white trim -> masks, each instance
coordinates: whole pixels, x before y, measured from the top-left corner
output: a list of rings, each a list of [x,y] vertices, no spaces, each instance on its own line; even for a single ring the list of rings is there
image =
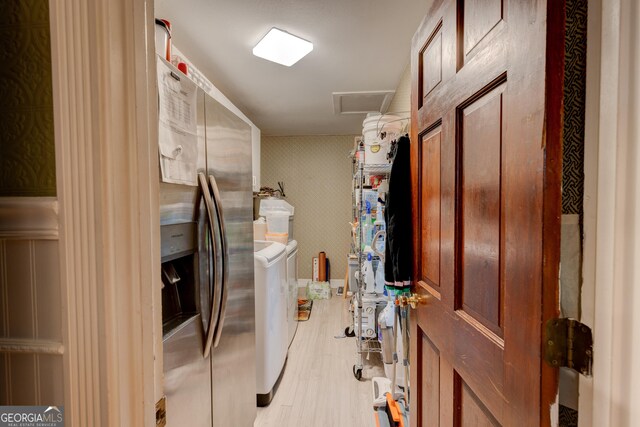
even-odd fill
[[[586,130],[586,174],[589,179],[597,168],[597,201],[585,197],[585,234],[595,226],[595,241],[585,241],[585,287],[583,291],[583,318],[586,323],[593,322],[594,342],[594,380],[581,379],[579,424],[583,427],[600,426],[631,427],[640,416],[640,371],[635,362],[640,356],[640,338],[637,332],[640,328],[640,294],[636,286],[640,279],[640,266],[637,261],[640,256],[640,174],[636,171],[640,160],[639,146],[640,127],[636,119],[640,114],[640,36],[636,24],[640,19],[640,7],[636,0],[609,0],[601,2],[592,0],[589,5],[589,47],[599,43],[601,48],[599,87],[588,76],[587,93],[587,123],[594,117],[595,103],[599,95],[598,127],[588,126]],[[593,191],[593,183],[586,183],[585,191]],[[595,270],[588,267],[591,261],[595,261]],[[593,219],[594,205],[597,216]],[[601,17],[601,34],[598,26]],[[597,131],[598,141],[593,140]],[[594,160],[597,151],[597,166]]]
[[[60,256],[63,303],[66,330],[63,339],[64,346],[65,410],[69,425],[103,427],[115,425],[155,425],[155,390],[160,390],[162,362],[160,317],[160,283],[157,145],[155,136],[157,119],[153,54],[153,0],[111,0],[105,3],[86,0],[50,1],[57,190],[60,212]]]
[[[43,240],[58,240],[58,203],[56,197],[0,197],[0,239]]]
[[[6,353],[49,354],[60,355],[64,354],[64,346],[62,343],[58,342],[39,340],[11,338],[0,338],[0,353]]]
[[[598,189],[598,152],[600,108],[600,85],[602,17],[602,5],[601,0],[588,0],[588,7],[587,50],[585,124],[584,155],[584,176],[583,231],[584,235],[583,246],[583,259],[581,297],[581,316],[580,321],[593,329],[595,320],[595,291],[596,287],[595,276],[597,241],[596,241]],[[593,427],[593,377],[587,377],[579,375],[578,409],[579,413],[578,422],[580,427]]]

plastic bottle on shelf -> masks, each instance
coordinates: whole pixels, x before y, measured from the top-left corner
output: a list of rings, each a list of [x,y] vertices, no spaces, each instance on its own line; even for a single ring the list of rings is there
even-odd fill
[[[375,226],[377,219],[374,217],[371,218],[370,227],[371,241],[373,244],[373,238],[375,235],[376,231],[377,231]]]
[[[361,139],[358,144],[357,152],[356,153],[356,157],[358,160],[358,165],[364,164],[365,150],[364,143],[365,142]]]
[[[369,253],[363,267],[363,271],[365,287],[365,293],[375,293],[375,283],[373,267],[372,262],[372,257],[371,253]]]
[[[376,270],[374,280],[375,284],[375,292],[380,295],[383,294],[384,290],[384,282],[385,284],[384,275],[385,275],[384,268],[384,263],[382,259],[378,262],[378,265]]]
[[[384,224],[384,220],[382,206],[382,204],[379,199],[377,202],[376,209],[376,223],[379,222],[383,222]]]
[[[371,212],[371,205],[368,200],[366,203],[366,213],[363,222],[363,246],[370,246],[372,242],[372,237],[373,237],[372,233],[373,229],[372,227]]]
[[[374,222],[374,236],[380,231],[384,231],[386,227],[385,221],[384,220],[382,204],[379,200],[377,206],[376,214],[376,218]],[[374,243],[376,250],[380,253],[384,253],[385,247],[385,236],[380,236]]]

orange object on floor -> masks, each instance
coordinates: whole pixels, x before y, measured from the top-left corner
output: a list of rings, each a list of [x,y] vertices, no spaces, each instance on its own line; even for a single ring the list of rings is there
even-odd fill
[[[318,281],[323,282],[328,281],[328,279],[326,275],[327,271],[326,270],[326,253],[324,252],[320,252],[318,257],[319,269],[319,277]]]
[[[393,420],[393,421],[397,427],[404,427],[404,423],[401,411],[398,406],[397,402],[392,398],[390,393],[387,393],[386,396],[387,402],[387,406]]]

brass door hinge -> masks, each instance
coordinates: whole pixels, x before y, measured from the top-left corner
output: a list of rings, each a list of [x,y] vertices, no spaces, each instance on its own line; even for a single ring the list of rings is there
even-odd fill
[[[592,333],[590,328],[574,319],[561,318],[547,320],[545,335],[545,361],[553,367],[568,367],[586,376],[592,376],[593,343],[592,338]]]
[[[165,427],[166,425],[166,396],[163,396],[156,404],[156,427]]]

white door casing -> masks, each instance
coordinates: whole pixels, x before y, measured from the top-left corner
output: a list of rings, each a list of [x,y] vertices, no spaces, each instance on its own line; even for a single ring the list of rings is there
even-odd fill
[[[640,359],[640,315],[637,309],[640,305],[640,294],[637,285],[640,281],[640,206],[640,175],[637,171],[640,160],[639,144],[640,126],[637,119],[640,115],[640,34],[637,23],[640,19],[640,6],[636,0],[589,0],[589,11],[586,126],[585,143],[585,235],[584,282],[582,297],[583,322],[593,327],[594,341],[594,355],[593,378],[581,377],[579,423],[581,427],[601,426],[632,427],[640,416],[640,370],[634,361]]]
[[[68,426],[155,426],[154,402],[162,395],[162,362],[158,187],[157,144],[157,107],[155,83],[153,0],[111,0],[107,2],[84,0],[50,1],[57,186],[60,215],[60,267],[65,319],[64,347],[65,409]]]

